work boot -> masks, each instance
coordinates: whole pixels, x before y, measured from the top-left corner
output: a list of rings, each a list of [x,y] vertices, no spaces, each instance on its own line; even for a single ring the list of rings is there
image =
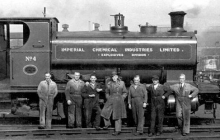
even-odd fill
[[[156,136],[160,136],[161,134],[161,132],[157,132],[156,135]]]
[[[109,124],[108,126],[104,126],[103,129],[104,130],[109,130],[107,129],[111,126]]]
[[[138,132],[134,133],[135,136],[142,135],[143,135],[143,132],[140,132],[136,131]]]
[[[71,129],[75,127],[71,125],[69,126],[70,125],[66,126],[66,128],[70,128]]]
[[[38,129],[45,129],[45,126],[39,126]]]
[[[153,133],[151,133],[147,136],[151,137],[155,134]]]
[[[95,128],[97,131],[101,130],[101,127],[97,126],[95,126]]]
[[[111,134],[114,136],[120,135],[120,132],[119,131],[115,131],[115,132]]]

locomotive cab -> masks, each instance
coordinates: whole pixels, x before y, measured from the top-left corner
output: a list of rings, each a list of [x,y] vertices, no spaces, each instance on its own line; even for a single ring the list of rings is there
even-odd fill
[[[57,26],[58,20],[55,18],[0,18],[0,55],[0,60],[1,64],[0,71],[0,83],[1,87],[0,104],[5,104],[1,107],[6,108],[11,108],[12,100],[24,99],[26,100],[33,95],[33,93],[36,93],[36,88],[40,81],[44,78],[43,74],[50,70],[50,51],[51,45],[50,40],[55,37],[54,34],[57,30]],[[36,96],[35,98],[37,103]],[[32,93],[32,94],[27,93]]]
[[[53,18],[12,18],[8,19],[6,18],[1,18],[0,20],[1,38],[0,43],[1,41],[1,49],[2,49],[1,53],[3,53],[1,61],[4,64],[0,71],[4,78],[10,78],[10,87],[36,87],[43,78],[42,74],[50,70],[50,50],[51,46],[50,41],[54,36],[53,32],[57,32],[57,23],[58,23],[57,19]],[[12,26],[15,26],[16,29],[13,29],[17,32],[13,32]],[[17,28],[21,28],[18,30]]]

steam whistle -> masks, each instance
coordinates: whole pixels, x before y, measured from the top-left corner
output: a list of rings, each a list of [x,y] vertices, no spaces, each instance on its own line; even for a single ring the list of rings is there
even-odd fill
[[[119,27],[121,24],[121,19],[120,14],[119,12],[118,24]]]

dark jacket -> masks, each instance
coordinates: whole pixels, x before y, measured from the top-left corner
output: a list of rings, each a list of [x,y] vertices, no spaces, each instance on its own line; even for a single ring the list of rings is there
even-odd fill
[[[86,84],[82,90],[82,97],[84,98],[84,102],[88,102],[94,104],[99,103],[99,93],[101,92],[97,92],[96,89],[99,88],[97,89],[102,89],[99,83],[95,83],[95,86],[94,87],[89,84],[88,87]],[[96,96],[94,97],[89,97],[89,95],[91,95],[93,94]]]
[[[172,92],[169,88],[163,85],[159,84],[157,88],[156,89],[155,91],[154,86],[152,83],[148,89],[150,94],[151,100],[151,106],[154,105],[156,106],[160,104],[164,106],[165,106],[165,103],[163,98],[161,97],[164,96],[167,98]]]

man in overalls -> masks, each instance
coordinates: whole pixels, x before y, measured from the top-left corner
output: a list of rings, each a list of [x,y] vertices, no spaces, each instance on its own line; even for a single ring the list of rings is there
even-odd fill
[[[80,74],[79,72],[75,72],[74,74],[74,78],[70,80],[67,84],[65,91],[66,98],[68,106],[68,128],[74,128],[74,123],[76,120],[76,127],[82,128],[82,89],[84,86],[85,85],[83,81],[81,80],[80,79]]]
[[[140,83],[140,76],[138,75],[137,74],[134,78],[134,84],[131,85],[129,89],[128,99],[129,109],[132,109],[132,113],[134,121],[137,126],[137,132],[133,134],[135,135],[141,135],[143,134],[144,120],[144,108],[146,108],[147,104],[147,99],[148,101],[146,86]]]
[[[53,108],[54,99],[58,93],[57,86],[55,82],[51,80],[51,75],[48,71],[46,74],[45,72],[45,80],[41,81],[39,85],[38,86],[37,92],[39,97],[39,101],[40,115],[40,126],[37,128],[42,129],[48,128],[46,129],[51,129],[52,114]],[[45,122],[45,111],[46,113],[46,125]]]

